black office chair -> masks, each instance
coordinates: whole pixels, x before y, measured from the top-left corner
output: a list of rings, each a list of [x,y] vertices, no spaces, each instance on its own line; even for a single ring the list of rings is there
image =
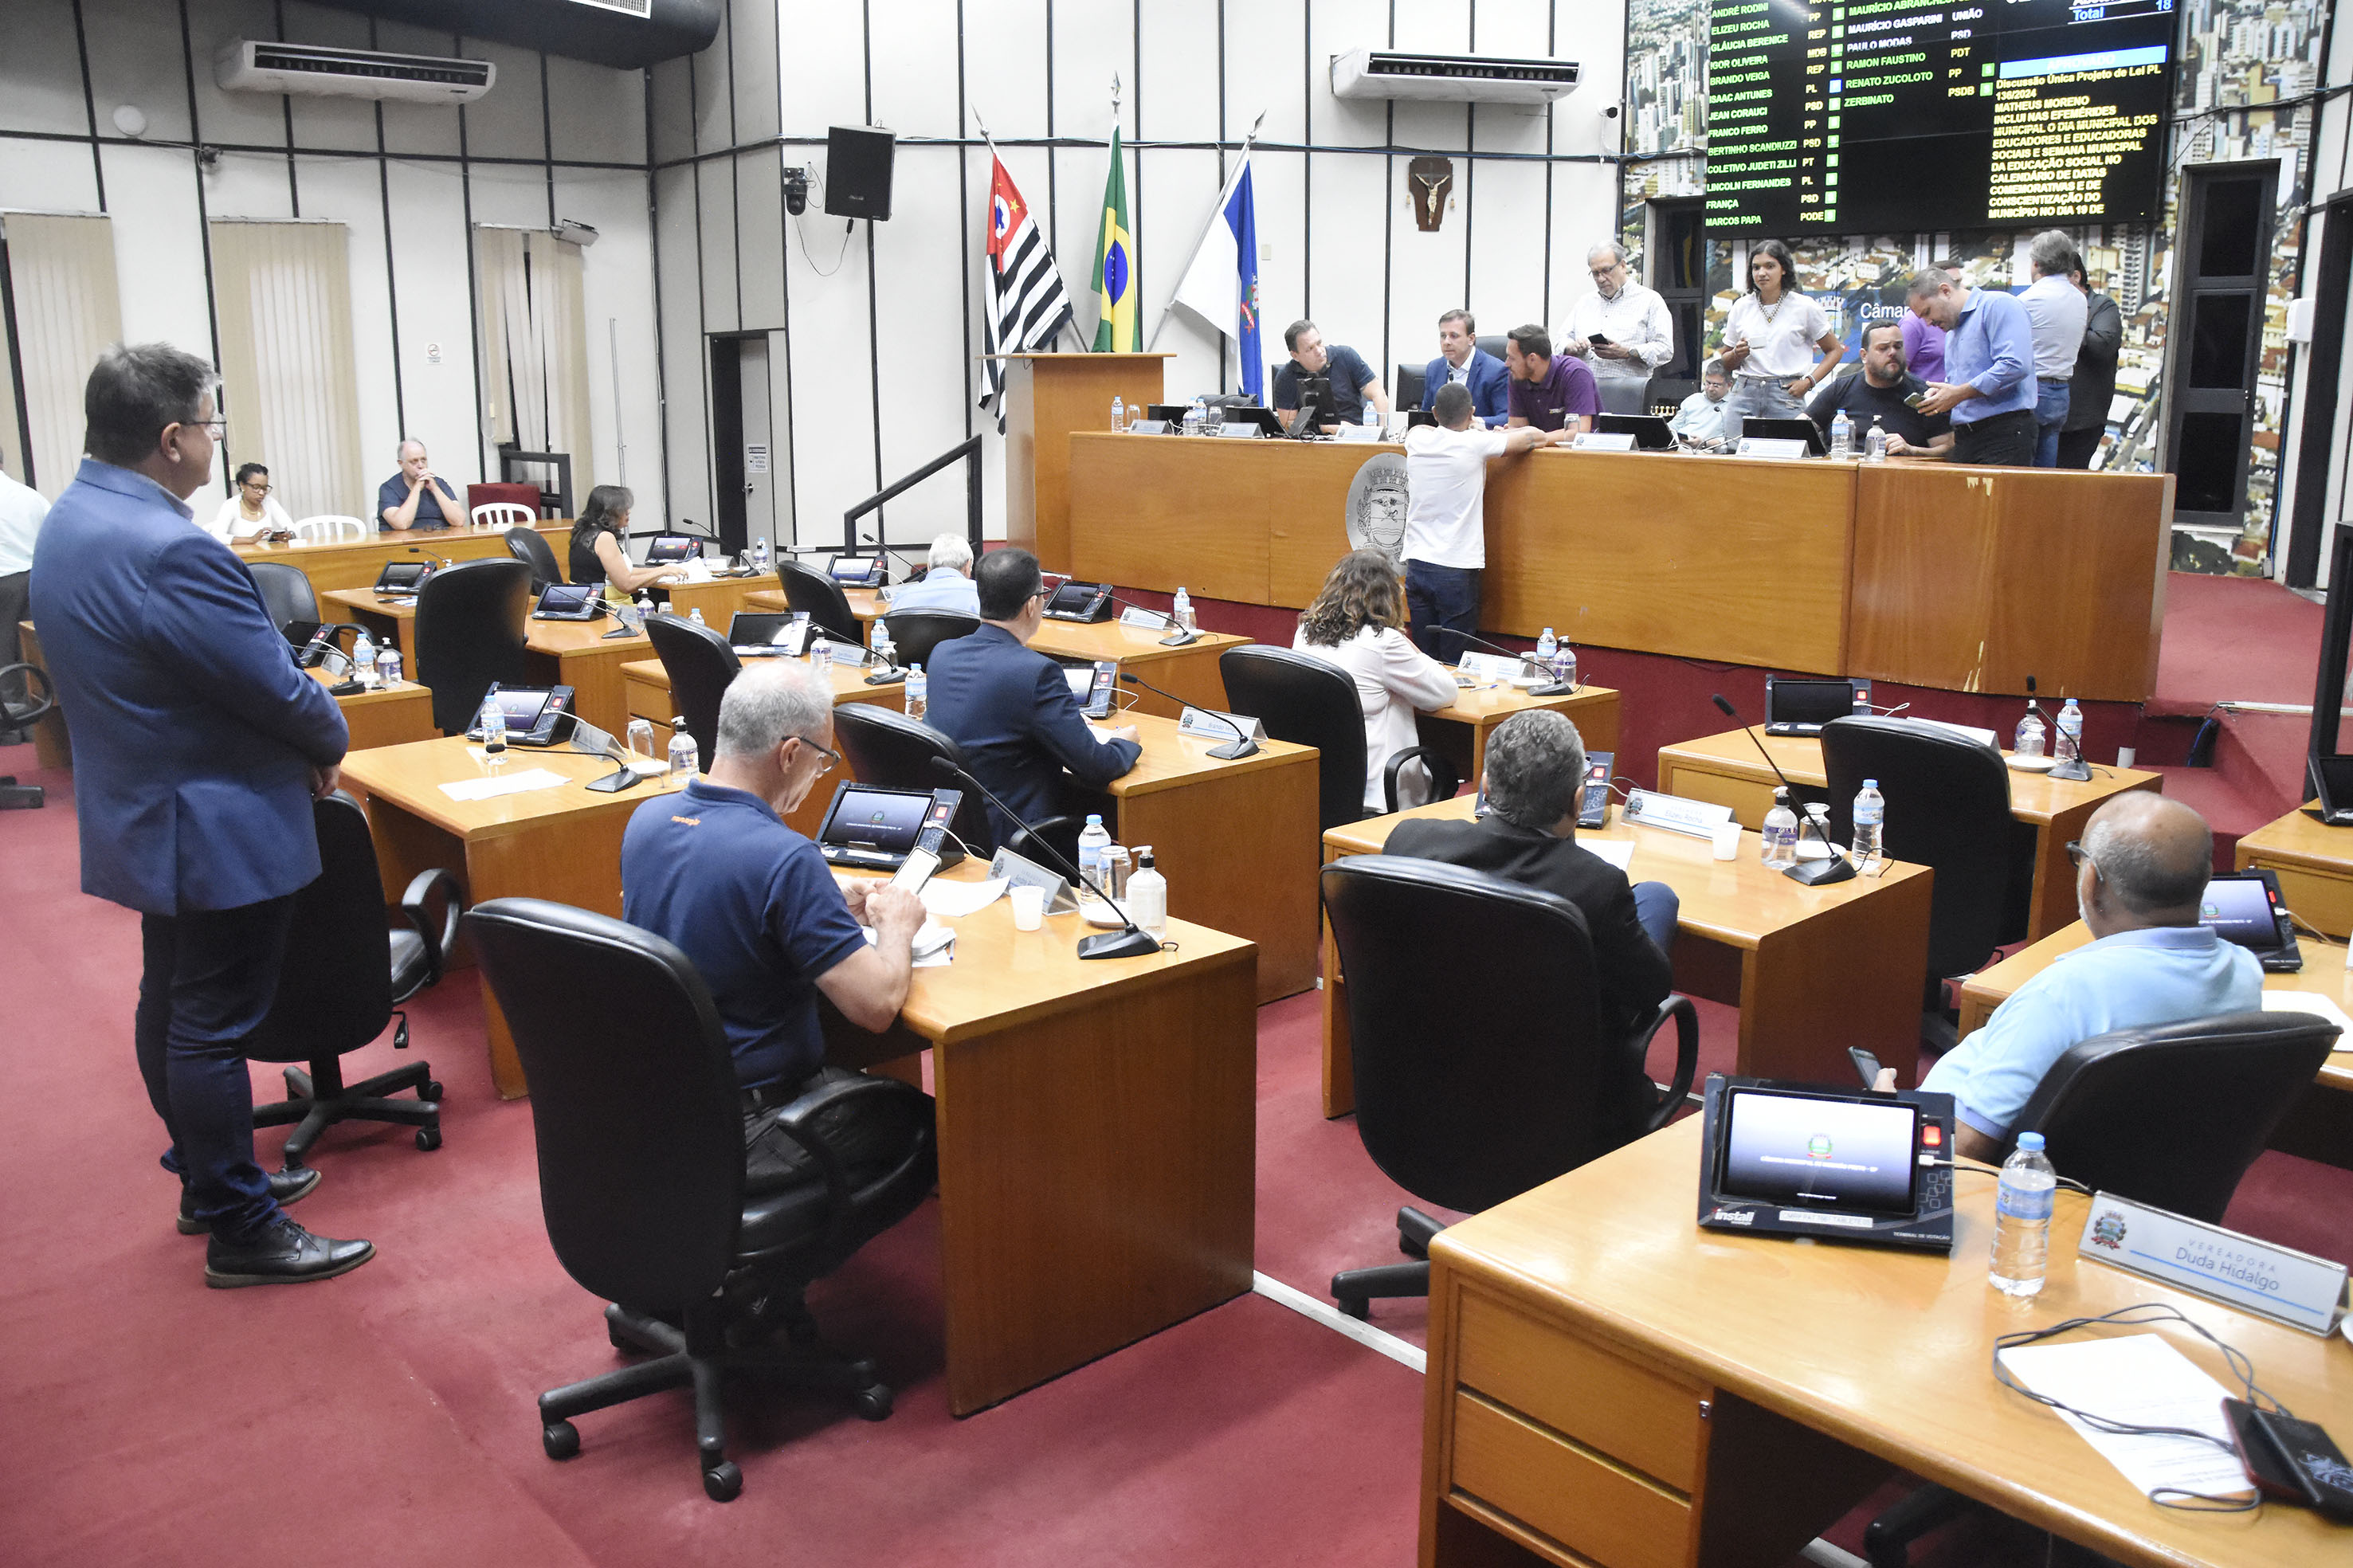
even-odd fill
[[[1604,1037],[1590,938],[1582,913],[1566,899],[1463,868],[1403,858],[1364,855],[1324,866],[1321,894],[1345,980],[1359,1135],[1377,1167],[1418,1197],[1462,1211],[1484,1210],[1662,1126],[1683,1104],[1696,1068],[1697,1014],[1688,997],[1669,995],[1629,1042]],[[1364,1319],[1371,1298],[1427,1295],[1429,1243],[1442,1226],[1410,1206],[1398,1212],[1400,1250],[1419,1262],[1345,1271],[1331,1281],[1340,1310]],[[1641,1056],[1670,1018],[1677,1028],[1674,1080],[1662,1089],[1643,1080],[1630,1098],[1621,1063]]]
[[[518,686],[527,683],[526,637],[531,603],[531,568],[522,561],[488,559],[463,562],[434,572],[425,582],[416,605],[416,680],[432,689],[433,723],[445,734],[462,734],[477,717],[490,685]]]
[[[464,909],[455,876],[438,868],[419,873],[404,891],[399,908],[408,929],[387,930],[383,886],[367,818],[352,796],[339,792],[313,804],[322,871],[296,895],[290,945],[270,1010],[246,1047],[248,1059],[309,1065],[284,1068],[288,1100],[254,1108],[256,1127],[301,1123],[284,1142],[283,1167],[297,1170],[328,1126],[353,1120],[413,1126],[418,1149],[429,1152],[441,1144],[439,1106],[444,1091],[421,1059],[349,1086],[343,1080],[339,1058],[372,1043],[396,1019],[395,1048],[409,1046],[408,1022],[399,1005],[441,979]],[[410,1089],[415,1100],[389,1098]]]
[[[287,563],[273,562],[256,562],[248,563],[272,623],[282,630],[290,621],[315,622],[321,619],[313,584],[302,571]]]
[[[1852,801],[1866,778],[1876,779],[1887,803],[1883,847],[1889,858],[1934,868],[1924,1009],[1924,1046],[1940,1053],[1954,1043],[1954,1020],[1944,1006],[1943,981],[1978,969],[2000,944],[2024,935],[2022,925],[2013,928],[2008,895],[2015,833],[2006,765],[1997,751],[1948,731],[1894,719],[1849,717],[1824,725],[1821,740],[1833,842],[1851,842]]]
[[[921,1091],[889,1078],[835,1075],[784,1110],[778,1124],[809,1152],[807,1180],[760,1198],[746,1197],[740,1091],[730,1048],[707,988],[685,955],[662,938],[602,915],[539,900],[504,898],[469,913],[466,931],[510,1025],[531,1089],[543,1218],[557,1258],[577,1283],[608,1302],[604,1320],[614,1348],[659,1356],[541,1394],[543,1450],[557,1460],[578,1453],[575,1415],[691,1384],[703,1488],[713,1500],[730,1500],[741,1491],[741,1470],[725,1458],[720,1375],[752,1370],[853,1393],[856,1413],[871,1421],[889,1415],[892,1396],[871,1363],[823,1350],[803,1292],[923,1201],[937,1168],[930,1105]],[[898,1149],[872,1163],[847,1165],[814,1130],[821,1112],[860,1098],[901,1101],[911,1131]]]
[[[835,741],[857,781],[887,789],[930,791],[941,787],[959,787],[935,771],[934,759],[945,757],[961,768],[968,764],[960,746],[947,734],[893,708],[873,703],[844,702],[835,707]],[[967,788],[949,828],[971,855],[986,860],[997,846],[986,802]],[[1084,825],[1078,817],[1060,814],[1031,825],[1037,835],[1068,858],[1075,858],[1076,836]],[[1044,859],[1018,831],[1005,847],[1030,858]]]
[[[645,630],[670,677],[672,711],[683,719],[684,726],[697,744],[705,773],[715,755],[719,710],[725,690],[741,671],[741,662],[725,637],[717,631],[673,614],[662,613],[645,616]]]
[[[1662,374],[1654,374],[1650,381],[1646,396],[1646,411],[1670,417],[1680,409],[1682,403],[1699,389],[1699,383],[1691,380]]]
[[[546,538],[533,528],[518,524],[504,531],[504,540],[511,557],[526,563],[531,570],[533,594],[535,597],[548,585],[564,584],[566,579]]]
[[[1598,379],[1597,391],[1602,411],[1615,415],[1634,416],[1645,414],[1649,411],[1648,382],[1637,383],[1630,379]]]
[[[1506,360],[1507,334],[1476,336],[1473,343],[1476,350],[1489,354],[1500,361]]]
[[[978,617],[944,610],[914,609],[892,611],[882,617],[895,651],[896,662],[902,667],[919,664],[928,666],[934,649],[941,643],[976,633],[980,624]]]
[[[46,669],[25,662],[0,667],[0,732],[28,732],[52,713],[56,707],[53,684]],[[19,784],[15,775],[0,775],[0,809],[34,809],[45,806],[45,785]],[[19,699],[7,694],[17,689],[14,678],[24,678],[25,698]],[[33,692],[32,681],[36,677],[41,689],[37,695]]]
[[[778,562],[779,574],[790,611],[807,614],[815,625],[828,635],[855,647],[865,647],[864,630],[850,607],[843,589],[828,576],[788,558]]]
[[[2299,1097],[2311,1088],[2340,1031],[2316,1016],[2257,1011],[2112,1032],[2078,1042],[2048,1068],[2010,1130],[2000,1154],[2006,1160],[2021,1132],[2040,1131],[2058,1173],[2097,1192],[2106,1192],[2211,1224],[2220,1224],[2239,1184]],[[1911,1543],[1973,1507],[1969,1500],[1940,1485],[1918,1487],[1865,1527],[1865,1554],[1875,1568],[1906,1568]]]
[[[1396,388],[1393,402],[1394,407],[1401,411],[1420,408],[1426,389],[1426,366],[1399,363],[1395,369]]]
[[[1261,721],[1269,737],[1319,749],[1319,832],[1370,816],[1362,805],[1367,767],[1363,712],[1353,678],[1330,663],[1293,650],[1249,643],[1227,649],[1219,659],[1229,710]],[[1388,811],[1399,810],[1398,778],[1407,762],[1419,762],[1430,776],[1432,800],[1451,797],[1461,783],[1451,761],[1430,747],[1417,746],[1402,750],[1388,761],[1382,783]]]

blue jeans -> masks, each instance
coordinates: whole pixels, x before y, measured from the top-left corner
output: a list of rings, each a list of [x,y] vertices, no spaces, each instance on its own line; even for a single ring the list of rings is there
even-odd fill
[[[1735,378],[1724,406],[1725,439],[1735,445],[1741,437],[1744,420],[1750,418],[1794,419],[1806,417],[1804,403],[1787,390],[1786,380],[1742,376]]]
[[[275,997],[295,901],[290,895],[230,910],[142,916],[142,971],[134,1023],[136,1055],[151,1102],[173,1140],[162,1163],[183,1177],[191,1190],[195,1216],[210,1224],[214,1236],[232,1244],[248,1240],[279,1215],[265,1174],[254,1159],[251,1088],[244,1046],[269,1013]]]
[[[1663,953],[1672,955],[1679,918],[1679,897],[1670,886],[1655,881],[1633,883],[1631,890],[1640,924]]]
[[[2056,468],[2059,440],[2070,405],[2070,383],[2038,378],[2035,414],[2037,432],[2033,466],[2043,468]]]
[[[1453,662],[1468,646],[1461,637],[1441,636],[1441,629],[1476,633],[1481,605],[1481,571],[1409,560],[1407,563],[1406,592],[1411,639],[1425,654],[1441,662]]]

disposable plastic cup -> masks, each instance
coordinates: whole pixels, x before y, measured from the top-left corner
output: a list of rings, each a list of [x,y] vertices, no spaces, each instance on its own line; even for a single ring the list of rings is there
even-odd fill
[[[1010,894],[1015,928],[1020,931],[1037,931],[1042,927],[1045,903],[1045,889],[1034,886],[1012,888]]]

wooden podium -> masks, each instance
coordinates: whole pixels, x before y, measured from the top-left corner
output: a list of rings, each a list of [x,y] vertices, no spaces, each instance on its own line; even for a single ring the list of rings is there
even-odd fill
[[[1163,362],[1174,356],[1167,353],[1054,353],[1000,356],[1007,363],[1007,542],[1032,550],[1047,572],[1070,572],[1071,556],[1069,502],[1070,432],[1108,430],[1112,401],[1116,395],[1131,407],[1164,402]]]

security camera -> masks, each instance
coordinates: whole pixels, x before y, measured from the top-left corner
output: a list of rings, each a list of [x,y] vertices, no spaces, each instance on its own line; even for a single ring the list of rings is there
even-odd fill
[[[1598,110],[1599,115],[1605,122],[1617,121],[1623,114],[1623,108],[1621,104],[1612,102],[1600,106]]]
[[[784,170],[784,194],[787,212],[794,216],[801,216],[807,210],[808,193],[808,181],[805,167],[788,167]]]

